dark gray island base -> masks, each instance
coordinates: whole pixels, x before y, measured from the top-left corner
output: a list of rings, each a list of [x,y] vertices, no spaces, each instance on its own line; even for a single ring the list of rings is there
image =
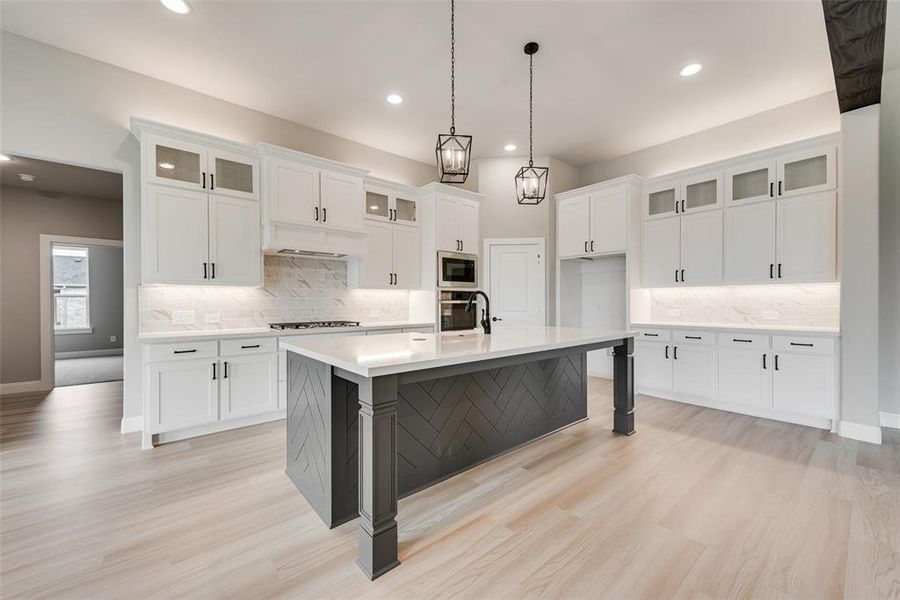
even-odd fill
[[[369,377],[287,350],[287,474],[329,528],[360,516],[358,564],[371,580],[397,566],[397,500],[462,471],[587,418],[587,389],[586,352],[614,346],[614,431],[626,435],[634,434],[632,337],[588,344]]]

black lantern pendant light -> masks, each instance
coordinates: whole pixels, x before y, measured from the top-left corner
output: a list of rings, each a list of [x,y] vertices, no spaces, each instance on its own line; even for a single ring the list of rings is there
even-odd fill
[[[471,153],[472,135],[456,135],[455,130],[455,1],[451,0],[451,125],[449,134],[439,134],[436,146],[436,157],[442,183],[464,183],[468,177]]]
[[[529,42],[524,47],[524,51],[529,57],[529,164],[521,168],[515,177],[518,204],[531,205],[537,205],[544,199],[549,176],[549,167],[533,167],[533,55],[539,50],[539,45],[535,42]]]

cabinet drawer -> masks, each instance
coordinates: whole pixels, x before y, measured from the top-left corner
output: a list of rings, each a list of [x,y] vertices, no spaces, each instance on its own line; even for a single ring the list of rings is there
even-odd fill
[[[835,347],[833,338],[807,337],[798,336],[773,336],[773,349],[777,351],[819,354],[826,354],[830,355],[834,354]]]
[[[149,346],[148,355],[148,360],[152,362],[217,357],[217,341],[203,341],[201,342],[191,342],[160,344],[156,344]]]
[[[670,330],[664,329],[640,328],[634,330],[636,331],[635,340],[656,341],[669,341],[671,333]]]
[[[673,332],[673,341],[677,344],[697,344],[710,345],[715,343],[715,333],[711,331],[681,330],[677,330]]]
[[[237,339],[221,340],[220,347],[222,356],[235,356],[249,354],[254,354],[275,352],[277,348],[277,340],[271,336],[264,338],[255,338]]]
[[[722,332],[718,334],[718,345],[725,347],[747,348],[758,349],[769,349],[769,335],[739,333],[735,332]]]

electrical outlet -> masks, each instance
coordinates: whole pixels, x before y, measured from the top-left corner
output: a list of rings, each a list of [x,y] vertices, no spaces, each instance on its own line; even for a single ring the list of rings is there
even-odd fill
[[[219,324],[221,319],[221,315],[218,311],[214,313],[206,313],[204,319],[206,324]]]
[[[194,324],[195,320],[195,314],[193,310],[177,310],[172,312],[172,316],[173,324],[186,324],[184,325]]]
[[[117,341],[117,336],[113,335],[114,336],[110,336],[109,340],[112,344],[113,343]]]

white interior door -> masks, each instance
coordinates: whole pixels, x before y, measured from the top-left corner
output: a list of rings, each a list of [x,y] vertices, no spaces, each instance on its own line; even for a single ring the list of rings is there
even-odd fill
[[[590,199],[587,195],[583,197],[567,199],[559,202],[557,210],[557,244],[558,254],[560,258],[583,256],[587,253],[590,236]]]
[[[688,214],[681,217],[680,251],[681,263],[679,277],[681,283],[688,285],[721,283],[723,279],[723,212],[717,210],[693,214]]]
[[[492,326],[542,326],[546,324],[545,271],[545,258],[540,243],[504,244],[498,241],[489,245],[489,266],[490,278],[488,294],[491,300]]]
[[[420,257],[419,228],[410,226],[393,225],[393,271],[395,275],[395,282],[394,287],[401,289],[418,289],[420,282]]]
[[[460,226],[459,219],[459,212],[456,199],[451,197],[438,196],[437,201],[437,208],[436,212],[438,237],[437,242],[438,250],[450,251],[455,252],[461,251],[460,248],[459,230]]]
[[[767,283],[775,280],[776,246],[776,206],[774,200],[726,208],[724,214],[725,283]]]
[[[680,267],[679,249],[680,223],[680,218],[661,219],[645,221],[643,228],[643,277],[644,285],[648,287],[665,286],[675,286],[680,278],[676,273]]]
[[[260,222],[259,205],[258,201],[223,197],[210,195],[209,200],[210,272],[209,282],[232,285],[258,285],[262,283],[262,262],[260,240]]]
[[[143,244],[143,282],[148,283],[207,283],[208,261],[208,195],[204,192],[154,185],[148,185]]]
[[[363,287],[376,289],[380,288],[385,289],[393,287],[391,281],[393,254],[392,248],[393,240],[393,226],[387,222],[367,220],[365,224],[367,249],[363,260],[361,283]]]
[[[467,253],[478,254],[479,250],[479,206],[476,201],[464,200],[458,200],[459,235],[461,251]]]
[[[829,281],[835,280],[836,262],[836,210],[835,193],[830,191],[777,200],[777,252],[778,258],[777,279],[781,281],[806,282]]]

